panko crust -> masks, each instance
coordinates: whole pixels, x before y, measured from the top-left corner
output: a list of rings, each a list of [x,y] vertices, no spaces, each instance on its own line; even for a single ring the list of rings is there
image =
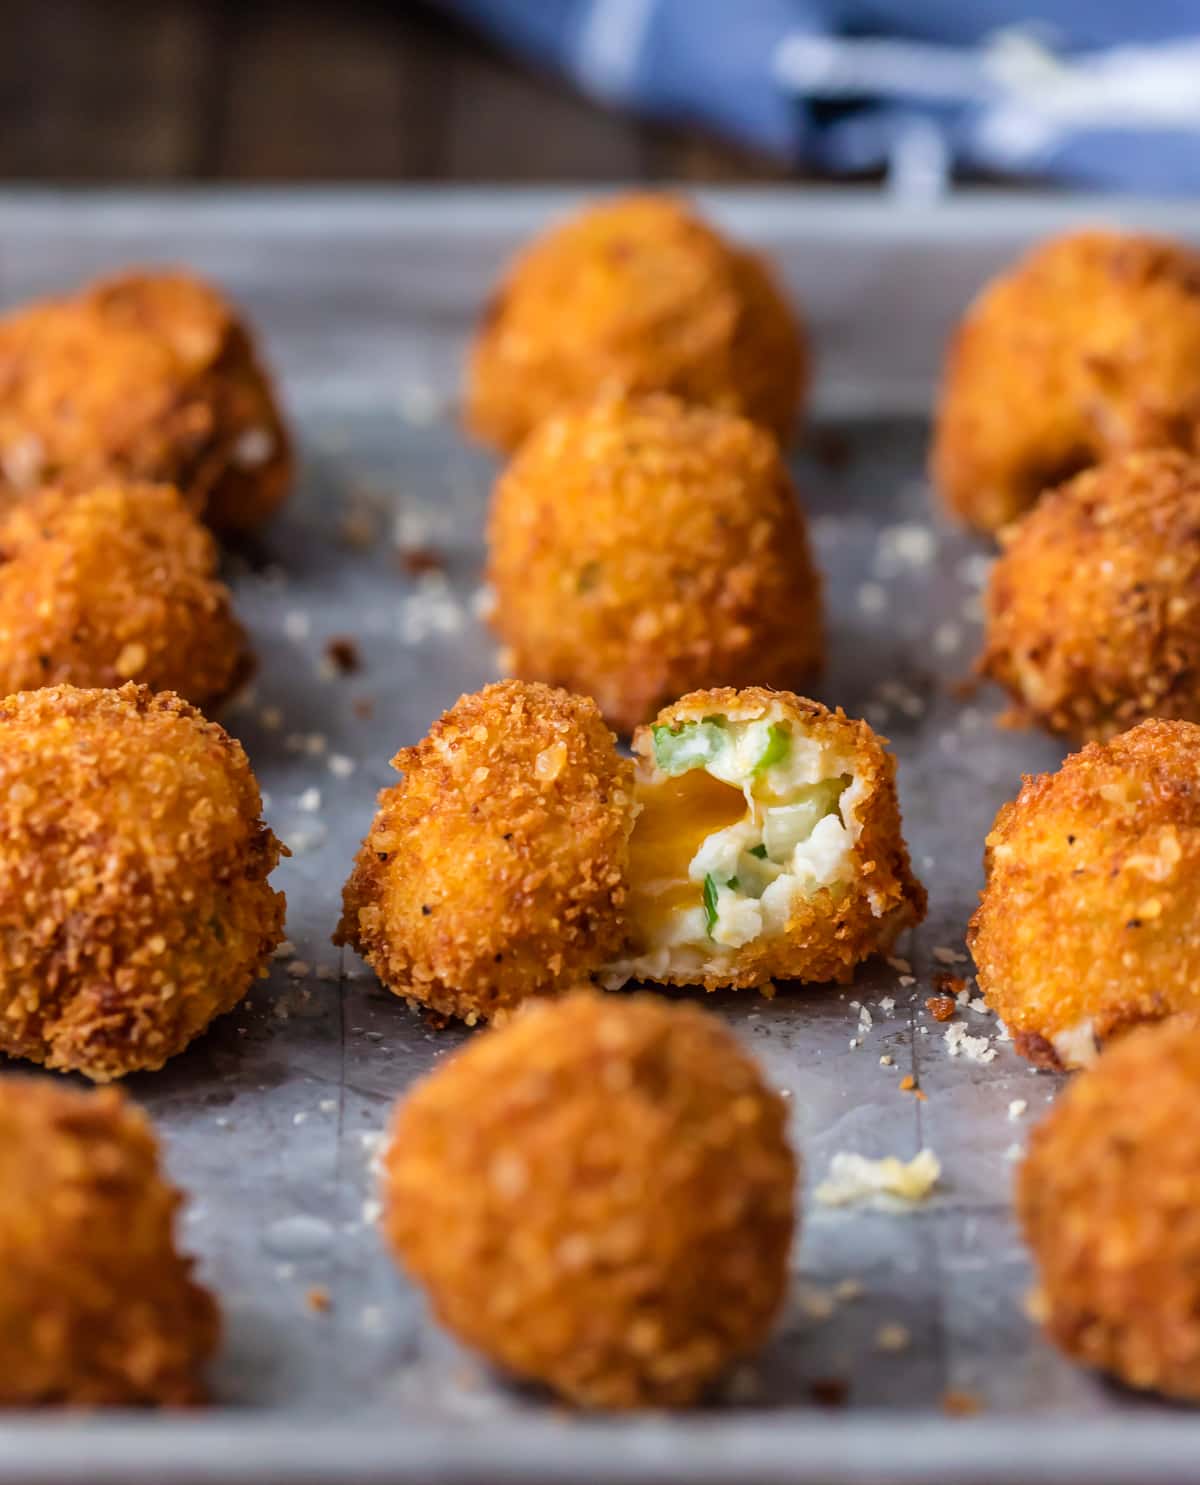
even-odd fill
[[[553,995],[599,968],[621,943],[632,810],[632,765],[620,756],[594,702],[539,684],[507,681],[462,697],[416,746],[399,750],[391,764],[404,778],[378,796],[378,810],[344,890],[343,915],[334,942],[353,946],[395,994],[468,1022],[496,1017],[532,996]]]
[[[36,1078],[10,1075],[0,1081],[0,1379],[0,1406],[186,1405],[206,1401],[202,1370],[217,1348],[220,1325],[216,1302],[192,1277],[192,1262],[177,1251],[174,1228],[183,1198],[161,1173],[157,1144],[149,1120],[116,1089],[81,1091]]]
[[[1200,1128],[1194,1115],[1200,1099],[1200,1021],[1191,1013],[1166,1024],[1135,1030],[1072,1082],[1033,1134],[1017,1179],[1017,1209],[1040,1274],[1031,1307],[1053,1341],[1075,1360],[1117,1377],[1130,1386],[1193,1402],[1200,1401]]]
[[[260,818],[260,794],[241,745],[177,697],[129,684],[117,690],[85,690],[63,685],[9,696],[0,708],[0,1051],[103,1082],[136,1070],[158,1068],[242,999],[282,938],[285,898],[267,884],[283,848]]]
[[[817,983],[850,983],[857,965],[891,949],[900,933],[925,919],[927,892],[914,874],[904,836],[896,784],[896,764],[883,739],[866,722],[849,718],[840,708],[832,711],[816,701],[763,687],[737,689],[725,687],[692,694],[663,709],[649,726],[639,728],[633,741],[640,776],[654,776],[653,725],[673,726],[716,714],[735,720],[754,720],[778,707],[812,739],[833,744],[853,756],[855,773],[865,786],[858,816],[862,828],[853,848],[855,886],[841,894],[826,887],[796,904],[782,936],[756,940],[714,960],[701,975],[670,975],[662,982],[679,985],[702,984],[706,990],[755,987],[775,979]]]
[[[1054,1038],[1089,1022],[1095,1041],[1102,1042],[1137,1023],[1200,1007],[1200,923],[1195,908],[1200,865],[1200,726],[1186,721],[1149,720],[1105,743],[1092,742],[1065,761],[1058,772],[1025,778],[1016,800],[1002,806],[986,842],[987,880],[967,935],[980,986],[990,1006],[1009,1028],[1018,1050],[1040,1065],[1061,1066],[1073,1060],[1056,1051]]]
[[[785,1106],[733,1035],[705,1011],[648,997],[605,997],[587,991],[525,1011],[502,1029],[479,1036],[414,1089],[397,1110],[383,1163],[384,1233],[406,1270],[427,1293],[440,1320],[461,1339],[518,1376],[539,1381],[580,1406],[613,1409],[688,1405],[699,1397],[731,1362],[758,1349],[779,1312],[786,1290],[798,1166],[787,1141]]]
[[[1005,551],[992,570],[985,600],[985,647],[979,669],[1009,690],[1016,704],[1009,721],[1032,721],[1077,740],[1105,738],[1151,716],[1200,720],[1200,460],[1174,450],[1131,453],[1084,473],[1048,495],[1013,529]]]
[[[610,724],[626,734],[684,692],[719,683],[797,684],[820,668],[823,652],[820,578],[813,563],[804,516],[773,438],[745,419],[661,396],[610,399],[578,412],[551,419],[532,435],[497,483],[490,513],[488,580],[496,598],[491,623],[507,646],[505,659],[515,674],[592,695]]]
[[[666,194],[637,194],[596,204],[542,235],[512,263],[487,309],[470,357],[466,396],[467,425],[477,438],[511,451],[546,417],[609,393],[663,392],[746,416],[770,429],[784,443],[790,440],[810,378],[804,328],[760,257],[731,245],[679,198]]]
[[[173,487],[109,484],[76,495],[56,488],[42,491],[0,514],[0,696],[62,683],[85,687],[116,687],[129,680],[177,693],[201,708],[221,702],[241,684],[253,666],[247,636],[233,613],[230,591],[217,579],[217,545]]]
[[[1102,460],[1137,448],[1172,447],[1200,453],[1200,253],[1174,241],[1114,231],[1091,230],[1059,236],[1037,246],[1011,270],[988,285],[970,308],[951,342],[944,370],[931,463],[932,476],[949,511],[980,529],[995,532],[1033,505],[1045,489]]]
[[[217,290],[184,272],[131,271],[95,281],[73,296],[37,302],[0,319],[0,503],[22,497],[38,487],[53,484],[77,490],[112,481],[176,484],[195,511],[221,532],[245,532],[260,526],[286,498],[291,476],[291,443],[247,327]]]

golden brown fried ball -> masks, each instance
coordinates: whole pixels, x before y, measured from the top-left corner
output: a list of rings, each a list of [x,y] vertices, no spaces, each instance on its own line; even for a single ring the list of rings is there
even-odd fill
[[[819,667],[822,655],[821,587],[794,489],[772,438],[743,418],[657,396],[609,401],[546,422],[531,436],[497,484],[490,517],[488,578],[495,595],[494,622],[515,673],[593,695],[609,723],[626,733],[684,692],[719,684],[797,685]]]
[[[132,678],[157,690],[172,690],[202,708],[223,701],[246,677],[252,664],[246,635],[233,613],[229,591],[216,579],[217,553],[213,539],[173,487],[111,484],[76,495],[60,490],[45,490],[0,515],[0,696],[65,682],[83,687],[112,687]]]
[[[1195,910],[1200,871],[1200,726],[1189,722],[1150,720],[1104,743],[1093,742],[1066,760],[1058,772],[1026,778],[1016,800],[1003,806],[986,841],[987,880],[968,935],[984,997],[1011,1030],[1017,1050],[1040,1066],[1083,1066],[1094,1059],[1098,1044],[1136,1023],[1200,1007],[1200,919]]]
[[[0,501],[22,496],[48,483],[81,490],[109,481],[171,483],[183,491],[195,511],[220,531],[247,531],[260,525],[286,497],[291,474],[290,441],[246,325],[216,290],[187,274],[130,272],[93,283],[74,296],[35,303],[0,320]]]
[[[1044,497],[1012,533],[1005,552],[993,568],[985,600],[986,638],[980,670],[1007,688],[1017,704],[1011,720],[1035,720],[1053,731],[1081,740],[1107,737],[1147,717],[1200,719],[1200,460],[1174,450],[1131,453],[1084,473]]]
[[[747,987],[777,979],[849,982],[858,963],[890,949],[899,933],[925,917],[926,893],[911,871],[896,792],[894,760],[870,726],[788,692],[723,689],[695,693],[668,707],[635,735],[637,819],[631,841],[629,943],[624,958],[610,969],[609,984],[632,978],[683,985]]]
[[[1133,1032],[1072,1083],[1034,1133],[1018,1179],[1016,1204],[1040,1274],[1031,1307],[1054,1341],[1079,1362],[1114,1375],[1130,1386],[1200,1402],[1200,1127],[1195,1116],[1200,1099],[1200,1021],[1188,1014],[1171,1022]]]
[[[601,202],[541,236],[516,259],[490,304],[471,355],[467,390],[467,421],[477,437],[510,451],[544,418],[604,394],[660,391],[746,416],[770,428],[783,443],[790,439],[809,378],[803,328],[760,258],[727,242],[683,201],[669,195],[642,194]]]
[[[1093,230],[1065,235],[1045,242],[983,291],[956,332],[946,362],[932,458],[932,474],[949,509],[983,530],[997,530],[1031,506],[1046,488],[1106,458],[1139,448],[1173,447],[1200,452],[1200,254],[1179,243],[1125,233]]]
[[[542,1382],[576,1404],[599,1408],[683,1406],[695,1401],[731,1363],[760,1347],[786,1293],[797,1170],[787,1139],[785,1107],[729,1030],[698,1008],[642,997],[607,997],[585,992],[527,1010],[502,1029],[482,1034],[415,1088],[398,1109],[384,1160],[385,1235],[405,1267],[427,1293],[439,1318],[458,1337],[518,1376]]]
[[[149,1120],[116,1090],[81,1091],[10,1074],[0,1084],[0,1406],[191,1404],[206,1399],[201,1372],[218,1345],[219,1315],[213,1297],[192,1279],[192,1263],[176,1249],[174,1227],[182,1196],[161,1174],[156,1141]]]
[[[118,690],[86,690],[60,685],[0,700],[0,1051],[103,1081],[140,1069],[158,1068],[244,996],[282,937],[284,898],[267,884],[282,847],[261,820],[259,791],[241,745],[177,697],[129,684]]]
[[[378,810],[345,888],[343,915],[334,942],[353,945],[394,993],[470,1022],[509,1010],[528,997],[553,994],[592,971],[620,949],[632,808],[632,766],[620,757],[593,701],[537,684],[507,681],[459,699],[417,746],[403,749],[391,760],[403,781],[379,793]]]

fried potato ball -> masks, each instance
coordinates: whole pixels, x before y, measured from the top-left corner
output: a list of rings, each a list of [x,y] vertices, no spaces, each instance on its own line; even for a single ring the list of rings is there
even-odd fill
[[[266,882],[282,851],[279,843],[261,820],[259,791],[241,746],[179,698],[130,684],[117,691],[55,686],[0,700],[0,1051],[103,1081],[140,1069],[156,1069],[241,1000],[281,939],[285,899]]]
[[[157,1143],[148,1119],[115,1089],[82,1091],[39,1079],[9,1075],[0,1082],[0,1406],[190,1404],[205,1401],[202,1371],[218,1343],[219,1317],[214,1298],[192,1279],[192,1263],[176,1249],[174,1227],[182,1197],[160,1171]]]
[[[632,765],[620,756],[594,702],[540,685],[508,680],[459,699],[418,745],[400,750],[391,762],[403,780],[379,794],[378,810],[344,890],[343,914],[334,942],[353,946],[395,994],[472,1023],[510,1010],[528,997],[553,994],[593,971],[620,948],[632,811]]]
[[[598,203],[544,234],[515,259],[488,308],[469,361],[466,420],[476,437],[510,451],[544,418],[607,393],[665,392],[752,418],[788,441],[808,384],[808,359],[803,330],[761,258],[730,243],[698,217],[686,202],[669,195],[641,194]]]
[[[519,1377],[537,1380],[579,1406],[611,1409],[688,1405],[702,1395],[730,1363],[758,1349],[778,1313],[786,1291],[797,1165],[787,1141],[785,1107],[733,1035],[713,1017],[694,1007],[643,997],[606,997],[584,992],[525,1010],[502,1029],[482,1034],[415,1088],[397,1109],[383,1163],[384,1234],[406,1270],[427,1293],[440,1320],[462,1340]]]
[[[233,613],[229,591],[216,579],[217,551],[213,540],[173,487],[110,484],[76,495],[58,489],[46,490],[0,514],[0,696],[65,682],[83,687],[112,687],[132,678],[157,690],[173,690],[200,707],[218,703],[234,691],[252,667],[247,637]]]
[[[1073,1082],[1034,1132],[1016,1184],[1018,1211],[1040,1274],[1030,1307],[1052,1338],[1069,1356],[1135,1387],[1194,1402],[1200,1401],[1200,1128],[1195,1117],[1200,1098],[1200,1020],[1188,1013],[1170,1022],[1134,1031]]]
[[[169,483],[182,490],[197,513],[223,532],[247,531],[260,525],[285,498],[291,475],[290,441],[246,325],[217,290],[184,273],[130,272],[97,281],[73,296],[34,303],[0,320],[0,501],[13,499],[49,483],[80,490],[111,481]]]
[[[778,979],[849,982],[857,963],[890,949],[899,933],[925,917],[926,893],[911,871],[895,786],[895,761],[868,725],[786,692],[726,689],[698,692],[668,707],[635,735],[637,817],[631,841],[628,950],[606,977],[611,984],[634,978],[677,984],[747,987]]]
[[[1007,688],[1017,705],[1009,720],[1039,722],[1049,730],[1081,740],[1107,737],[1148,717],[1200,719],[1200,460],[1174,450],[1131,453],[1082,474],[1048,495],[1017,525],[1004,553],[993,568],[985,599],[986,635],[980,670]]]
[[[1001,807],[986,843],[986,884],[967,936],[987,1003],[1010,1029],[1017,1051],[1039,1065],[1068,1068],[1091,1063],[1101,1043],[1133,1024],[1200,1007],[1200,919],[1195,912],[1200,859],[1200,726],[1186,721],[1148,720],[1104,743],[1093,742],[1066,760],[1057,772],[1026,778],[1016,800]]]
[[[945,366],[932,455],[932,474],[950,511],[980,529],[994,532],[1030,508],[1046,488],[1106,458],[1139,448],[1172,447],[1200,453],[1200,254],[1182,244],[1134,234],[1095,230],[1062,235],[1038,246],[1014,268],[991,283],[971,307],[953,339]]]
[[[495,596],[493,619],[515,673],[594,696],[609,723],[626,733],[684,692],[719,684],[797,685],[819,667],[823,651],[820,579],[811,559],[806,523],[772,437],[741,417],[656,396],[612,400],[547,421],[531,436],[497,484],[490,517],[488,579]]]

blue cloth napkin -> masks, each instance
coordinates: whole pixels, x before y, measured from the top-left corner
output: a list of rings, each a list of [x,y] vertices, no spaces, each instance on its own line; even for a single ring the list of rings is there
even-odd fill
[[[933,193],[963,169],[1162,194],[1200,193],[1200,0],[1036,0],[1036,12],[1014,0],[442,0],[443,4],[518,55],[564,74],[601,99],[655,118],[701,126],[780,157],[837,173],[885,168],[899,189]]]

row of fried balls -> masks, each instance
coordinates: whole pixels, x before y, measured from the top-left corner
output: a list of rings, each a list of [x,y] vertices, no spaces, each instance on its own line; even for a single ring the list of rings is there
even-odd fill
[[[496,491],[490,545],[498,624],[519,668],[593,694],[625,730],[681,690],[747,675],[785,684],[820,658],[819,595],[795,501],[773,442],[753,421],[786,433],[805,374],[801,343],[763,271],[672,202],[642,200],[603,208],[535,248],[498,301],[478,344],[471,412],[476,427],[507,445],[534,429]],[[508,1367],[599,1406],[688,1401],[763,1335],[783,1292],[794,1177],[777,1103],[721,1030],[686,1008],[583,996],[562,1000],[481,1039],[408,1100],[389,1159],[389,1232],[451,1326]],[[226,531],[255,526],[286,490],[287,440],[244,332],[217,298],[188,280],[137,278],[15,316],[0,333],[0,466],[11,534],[0,539],[15,595],[35,590],[45,552],[62,574],[0,630],[16,658],[14,692],[60,680],[107,686],[133,675],[210,705],[234,687],[247,657],[195,513]],[[59,689],[4,702],[6,964],[3,1009],[8,1051],[103,1077],[162,1062],[241,997],[281,935],[283,902],[265,883],[278,854],[238,745],[173,697]],[[1111,460],[1038,505],[998,566],[990,603],[999,616],[1047,549],[1075,579],[1087,557],[1126,597],[1136,667],[1053,650],[1057,625],[1014,660],[1019,703],[1063,731],[1103,736],[1143,714],[1188,717],[1186,511],[1193,483],[1183,407],[1192,276],[1183,249],[1091,235],[1051,246],[1014,276],[1019,286],[1061,259],[1050,308],[1070,302],[1061,280],[1087,268],[1117,300],[1102,348],[1079,349],[1101,315],[1083,316],[1054,343],[1054,319],[992,290],[970,316],[951,364],[934,466],[952,472],[956,448],[975,448],[975,474],[940,479],[953,505],[984,526],[1007,521],[1061,475],[1129,449],[1183,448]],[[1034,1057],[1070,1065],[1126,1024],[1189,1005],[1190,869],[1197,848],[1195,729],[1164,721],[1091,748],[1023,790],[989,837],[989,884],[972,930],[982,986]],[[185,1400],[215,1339],[215,1313],[173,1253],[171,1210],[143,1121],[111,1095],[67,1094],[9,1079],[13,1205],[8,1250],[43,1302],[0,1327],[36,1364],[11,1402]],[[1070,1350],[1139,1384],[1196,1396],[1198,1341],[1184,1301],[1194,1264],[1182,1212],[1195,1177],[1183,1110],[1197,1079],[1185,1018],[1122,1043],[1076,1084],[1035,1142],[1023,1184],[1027,1227],[1042,1260],[1047,1321]],[[1059,400],[1066,447],[1006,464],[994,448],[1019,422],[987,417],[1054,359],[1087,363],[1091,382],[1055,371],[1037,409]],[[145,1242],[131,1268],[92,1217],[125,1175],[122,1216],[145,1202]],[[58,616],[77,579],[101,591],[126,543],[135,556],[107,619],[89,598]],[[182,647],[160,642],[175,612],[221,637],[171,674]],[[50,1297],[41,1251],[64,1253],[88,1281]],[[532,1111],[529,1138],[496,1147],[496,1107]],[[1108,617],[1085,580],[1077,620],[1101,647]],[[136,1271],[146,1296],[114,1332],[110,1307]],[[1053,1158],[1075,1119],[1089,1126],[1088,1161]],[[1062,671],[1079,696],[1038,703],[1038,680]],[[647,1089],[613,1140],[614,1092]],[[1012,384],[967,393],[1003,361],[1009,337]],[[428,1227],[420,1213],[435,1186],[455,1209]],[[595,1200],[575,1205],[590,1152],[600,1173]],[[127,611],[153,592],[160,607],[139,630]],[[1040,542],[1034,520],[1057,508],[1066,513]],[[695,1040],[718,1039],[711,1081]],[[92,1162],[114,1176],[103,1192],[88,1185]],[[143,1279],[147,1262],[164,1278],[161,1303]],[[642,647],[622,679],[623,634]],[[1056,975],[1065,943],[1082,973]],[[1074,585],[1046,579],[1057,609]],[[1051,340],[1028,349],[1030,323]]]

